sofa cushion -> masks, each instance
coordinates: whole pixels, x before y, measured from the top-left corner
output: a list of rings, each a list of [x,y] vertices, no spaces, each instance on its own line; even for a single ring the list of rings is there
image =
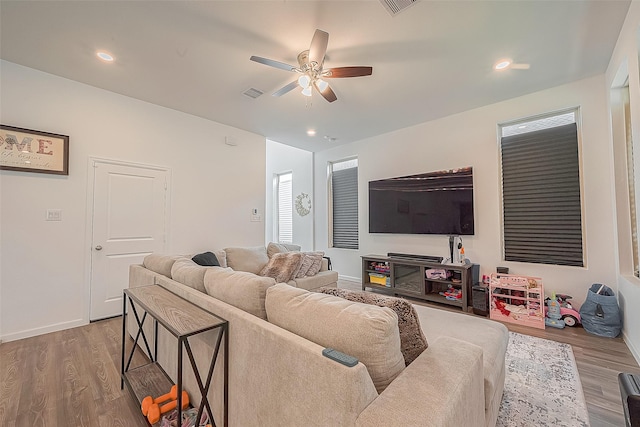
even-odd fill
[[[414,306],[420,320],[423,331],[428,340],[432,342],[442,336],[454,338],[468,342],[481,347],[483,352],[484,386],[485,409],[489,409],[497,390],[503,386],[504,378],[505,356],[509,338],[508,330],[504,324],[476,316],[468,316],[463,314],[420,305]]]
[[[300,252],[283,252],[281,253],[277,253],[272,256],[266,266],[261,271],[259,275],[274,278],[277,283],[287,282],[295,276],[301,265],[303,256]]]
[[[270,242],[267,247],[267,254],[270,259],[274,254],[279,253],[295,251],[301,251],[301,246],[293,244],[287,244]]]
[[[226,253],[224,249],[219,249],[221,250],[213,251],[213,252],[217,259],[220,266],[224,268],[228,267],[227,262]]]
[[[268,321],[322,346],[333,348],[357,358],[365,365],[379,394],[401,373],[405,366],[404,360],[400,349],[400,338],[398,330],[397,315],[391,309],[349,301],[330,295],[312,292],[282,284],[277,284],[267,289],[265,306]]]
[[[171,269],[171,278],[176,281],[195,289],[201,292],[205,292],[204,281],[204,276],[207,269],[213,267],[207,267],[196,264],[192,259],[184,257],[176,259]]]
[[[203,252],[205,253],[198,254],[192,257],[192,260],[199,265],[204,266],[220,266],[216,255],[211,252]]]
[[[159,274],[161,274],[167,277],[171,278],[171,270],[174,263],[181,256],[171,256],[152,253],[144,258],[143,263],[144,267]]]
[[[361,302],[367,304],[371,304],[392,309],[398,317],[398,323],[401,345],[401,349],[405,362],[407,366],[428,347],[427,341],[422,331],[417,313],[411,304],[404,299],[377,294],[369,292],[354,291],[343,289],[322,287],[318,292],[337,296],[352,301]]]
[[[226,269],[212,267],[207,270],[204,279],[204,284],[207,294],[217,299],[256,316],[266,320],[265,301],[266,289],[275,284],[275,279],[268,277],[262,277],[251,273]]]
[[[228,266],[237,271],[243,271],[258,274],[269,261],[265,247],[247,247],[243,248],[235,247],[233,248],[225,248],[227,265]]]

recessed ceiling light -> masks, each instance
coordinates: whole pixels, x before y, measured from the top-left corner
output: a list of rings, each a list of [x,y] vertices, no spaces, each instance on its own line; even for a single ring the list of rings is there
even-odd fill
[[[310,136],[314,136],[316,135],[316,131],[312,129],[311,129],[307,131],[307,135]]]
[[[522,125],[518,126],[518,129],[523,129],[527,127],[526,125]]]
[[[114,61],[114,57],[108,53],[104,51],[99,51],[95,54],[99,57],[98,58],[106,62],[112,62]]]
[[[503,70],[507,68],[511,65],[511,61],[509,60],[502,60],[500,61],[494,65],[494,69],[497,70]]]

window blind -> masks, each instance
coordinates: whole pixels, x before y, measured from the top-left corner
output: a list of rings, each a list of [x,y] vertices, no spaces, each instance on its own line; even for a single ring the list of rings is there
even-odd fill
[[[358,234],[358,192],[357,167],[350,167],[350,168],[338,170],[333,169],[331,177],[333,216],[332,227],[333,247],[337,248],[354,249],[359,249]]]
[[[278,242],[283,243],[293,243],[293,206],[292,199],[292,176],[291,172],[286,174],[278,175],[278,184],[277,188],[278,196]]]
[[[504,251],[505,260],[560,265],[583,266],[583,252],[578,144],[576,123],[564,125],[501,138],[502,166]]]

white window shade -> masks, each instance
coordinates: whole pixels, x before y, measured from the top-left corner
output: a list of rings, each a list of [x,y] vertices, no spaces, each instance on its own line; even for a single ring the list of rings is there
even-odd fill
[[[292,173],[291,173],[277,175],[277,192],[278,208],[277,212],[278,236],[278,242],[283,243],[293,243],[293,208],[292,185]]]

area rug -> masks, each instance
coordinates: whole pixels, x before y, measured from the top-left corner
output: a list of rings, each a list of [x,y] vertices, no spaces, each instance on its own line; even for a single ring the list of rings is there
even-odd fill
[[[497,427],[550,426],[565,426],[570,427],[581,426],[589,426],[588,412],[573,352],[570,345],[511,332],[505,361],[506,365],[505,387],[497,423]]]

